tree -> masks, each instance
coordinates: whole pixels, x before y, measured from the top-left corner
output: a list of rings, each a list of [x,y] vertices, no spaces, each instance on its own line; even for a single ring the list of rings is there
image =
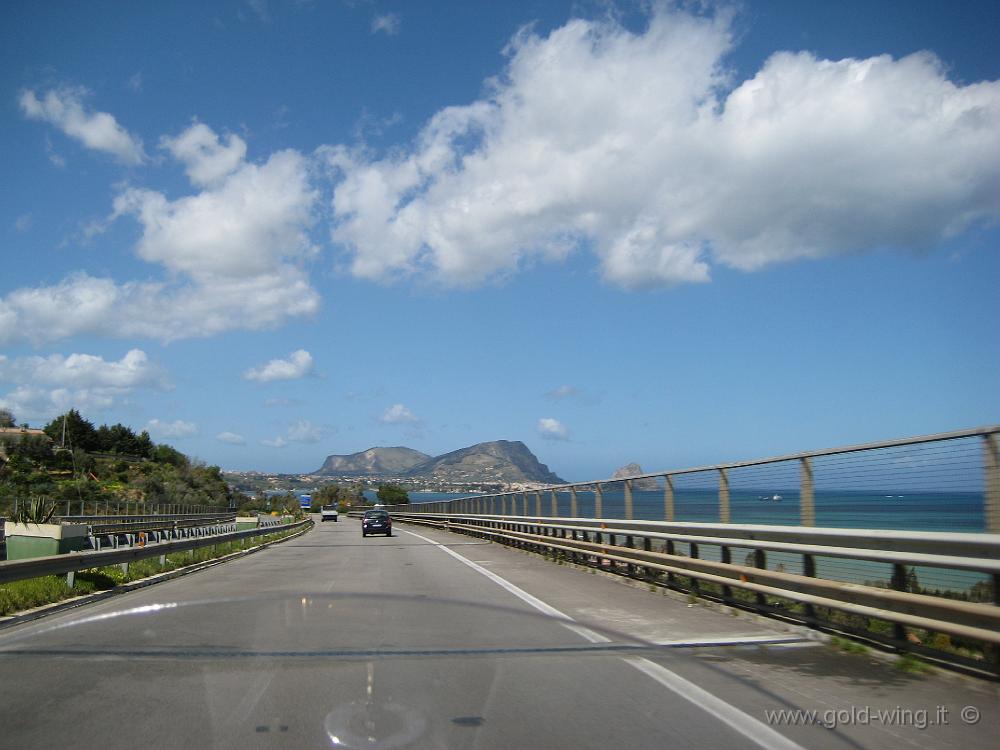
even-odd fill
[[[387,484],[383,484],[378,486],[377,497],[381,503],[392,505],[409,503],[408,493],[402,487],[395,485]]]
[[[5,408],[0,408],[0,428],[11,428],[16,427],[16,420],[13,412]]]
[[[181,452],[166,444],[159,444],[154,448],[152,457],[155,462],[169,464],[178,467],[186,467],[189,463],[187,457]]]
[[[95,451],[100,449],[97,433],[92,422],[84,419],[76,409],[72,409],[58,417],[43,428],[46,434],[58,445],[63,446],[63,435],[65,435],[65,445],[69,447],[80,448],[86,451]]]

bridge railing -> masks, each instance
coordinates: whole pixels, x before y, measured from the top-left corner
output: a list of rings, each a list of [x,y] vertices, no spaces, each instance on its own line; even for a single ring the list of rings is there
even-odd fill
[[[894,528],[898,523],[925,530],[946,530],[1000,533],[1000,457],[998,453],[999,425],[757,459],[480,495],[420,504],[422,512],[583,517],[726,523],[752,523],[811,526]]]
[[[426,513],[392,510],[391,515],[399,522],[423,524],[478,537],[543,554],[560,561],[590,566],[728,605],[834,632],[859,636],[874,642],[989,673],[1000,672],[1000,611],[994,594],[1000,575],[1000,534],[868,530],[860,537],[857,530],[717,524],[694,524],[602,519],[523,517]],[[878,581],[846,582],[827,575],[827,565],[843,561],[890,570],[888,584]],[[951,579],[952,589],[925,589],[918,580],[930,570]]]
[[[994,672],[1000,668],[1000,463],[997,452],[997,426],[745,461],[386,508],[399,520],[430,524],[632,576],[687,593],[836,632],[848,633],[953,663]]]
[[[0,562],[0,584],[37,577],[53,575],[67,575],[67,581],[72,587],[75,573],[86,570],[119,564],[126,566],[131,562],[152,557],[160,557],[162,565],[167,554],[221,544],[290,530],[301,529],[312,524],[311,519],[287,524],[269,525],[239,531],[235,530],[235,524],[229,526],[229,530],[214,534],[203,533],[199,531],[191,535],[159,541],[152,541],[148,544],[97,551],[73,552],[57,555],[19,560]]]

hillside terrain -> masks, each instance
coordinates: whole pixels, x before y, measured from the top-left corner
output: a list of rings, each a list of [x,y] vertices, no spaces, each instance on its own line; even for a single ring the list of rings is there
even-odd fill
[[[344,476],[355,475],[398,475],[431,458],[428,454],[405,447],[374,447],[357,453],[346,455],[329,455],[316,474]]]
[[[478,482],[534,482],[557,484],[565,482],[536,458],[523,442],[501,440],[481,443],[434,457],[406,448],[372,448],[357,454],[328,456],[317,474],[346,476],[353,475],[418,478],[457,483]]]

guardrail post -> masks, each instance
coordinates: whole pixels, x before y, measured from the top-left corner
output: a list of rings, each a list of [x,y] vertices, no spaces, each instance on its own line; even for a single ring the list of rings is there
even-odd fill
[[[578,517],[578,501],[577,492],[575,487],[570,487],[570,516],[574,518]],[[576,533],[574,532],[573,538],[576,539]]]
[[[665,475],[664,494],[664,519],[671,522],[675,520],[674,486],[671,475]]]
[[[731,564],[731,551],[729,546],[724,545],[720,547],[720,561],[725,564]],[[722,585],[722,596],[725,603],[731,603],[732,599],[732,588],[728,585]]]
[[[74,588],[75,582],[75,571],[71,571],[66,574],[66,583],[68,588]]]
[[[812,465],[810,457],[804,457],[800,459],[800,522],[802,526],[815,526],[815,512]]]
[[[998,438],[997,433],[990,433],[983,436],[984,465],[985,477],[985,495],[984,500],[985,526],[987,533],[1000,533],[1000,454],[998,454]]]
[[[762,549],[757,549],[753,551],[754,567],[767,570],[766,552]],[[768,606],[767,602],[766,595],[758,592],[755,598],[758,609],[764,609]]]
[[[559,516],[558,508],[558,500],[556,491],[554,489],[550,491],[551,499],[551,516],[554,518]]]
[[[816,577],[816,568],[814,554],[803,554],[803,575],[810,577]],[[810,620],[810,625],[815,627],[817,618],[815,607],[812,603],[805,603],[804,608],[807,619]]]
[[[726,469],[719,469],[719,514],[720,522],[725,523],[730,523],[730,496],[728,474]]]
[[[600,482],[594,484],[595,502],[595,509],[594,514],[596,518],[603,518],[603,492]]]
[[[624,482],[624,518],[627,520],[633,520],[633,503],[632,480],[627,478]]]
[[[674,555],[676,554],[673,540],[668,539],[665,544],[665,552],[669,555]],[[672,588],[677,586],[676,585],[675,573],[668,571],[666,575],[668,587]]]
[[[535,498],[535,516],[542,516],[542,507],[541,492],[539,491],[534,492]]]
[[[689,587],[692,593],[699,594],[700,592],[700,582],[698,578],[694,576],[689,576],[690,585]],[[698,544],[691,542],[689,545],[689,556],[693,559],[699,559],[699,549]]]
[[[907,570],[905,565],[897,563],[893,565],[893,574],[891,580],[891,587],[895,590],[904,592],[907,591]],[[907,640],[907,634],[906,627],[900,623],[892,622],[893,630],[893,636],[897,641],[904,642]]]
[[[637,572],[637,567],[631,563],[626,563],[626,571],[627,575],[631,576],[635,576]],[[634,548],[634,543],[633,536],[627,535],[625,538],[625,547],[630,548]]]

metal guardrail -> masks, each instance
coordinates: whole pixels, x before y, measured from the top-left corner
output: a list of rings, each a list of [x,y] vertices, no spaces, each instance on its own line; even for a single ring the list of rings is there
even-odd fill
[[[828,630],[855,635],[948,662],[1000,675],[1000,426],[978,428],[743,461],[415,504],[385,506],[395,519],[438,526],[640,578],[681,591]]]
[[[762,521],[807,526],[844,526],[844,514],[831,510],[830,494],[871,490],[872,497],[882,498],[880,487],[893,492],[886,497],[905,507],[904,494],[938,488],[975,499],[979,518],[962,517],[978,531],[1000,534],[1000,425],[984,427],[735,462],[546,486],[537,489],[486,494],[420,504],[421,511],[443,513],[589,517],[605,518],[616,514],[626,520],[642,517],[653,520],[747,522],[757,517],[777,520]],[[713,504],[713,517],[694,517],[692,493],[700,493],[699,502]],[[758,495],[756,503],[739,502],[739,492]],[[933,523],[950,524],[949,520],[937,516]],[[620,493],[612,507],[610,492]],[[639,493],[645,506],[637,507]],[[389,506],[394,510],[413,506]]]
[[[20,560],[0,562],[0,584],[20,580],[50,575],[67,575],[72,586],[72,575],[80,571],[118,564],[124,564],[151,557],[164,557],[169,553],[190,550],[273,533],[277,531],[298,529],[312,523],[310,519],[290,524],[280,524],[210,536],[185,538],[131,547],[100,551],[74,552],[58,555]]]
[[[394,509],[390,513],[398,521],[422,524],[485,538],[524,549],[556,555],[573,562],[617,572],[671,588],[827,630],[849,633],[982,671],[1000,673],[1000,608],[995,597],[1000,576],[1000,535],[882,530],[827,529],[723,524],[697,524],[586,518],[550,518],[424,513]],[[910,573],[917,566],[976,573],[993,585],[989,601],[976,601],[912,590]],[[843,558],[891,566],[890,587],[823,578],[820,561]],[[981,647],[984,658],[971,658],[933,645],[938,634]],[[768,568],[768,555],[800,559],[799,572]],[[886,630],[880,633],[871,629],[872,622],[886,623]],[[734,561],[743,550],[748,552],[745,565]],[[932,643],[925,645],[918,631]]]
[[[235,518],[235,513],[230,512],[219,514],[190,514],[115,516],[63,516],[53,519],[53,522],[81,523],[90,525],[90,534],[98,536],[112,534],[122,534],[148,531],[216,525],[222,523],[232,522]]]

